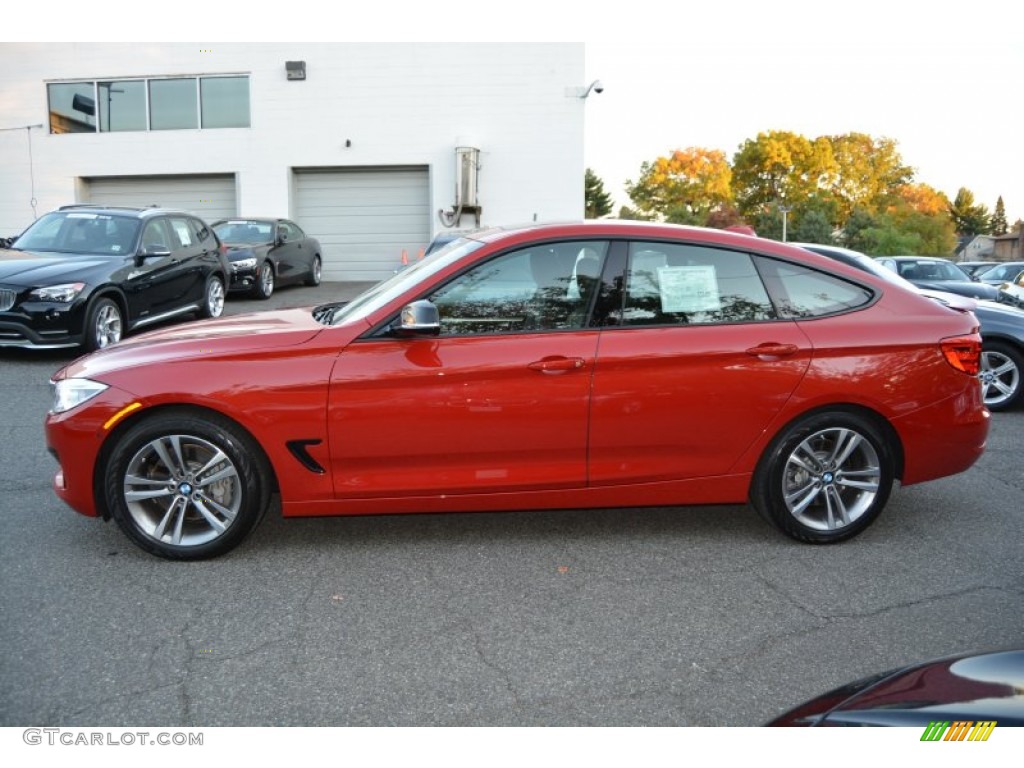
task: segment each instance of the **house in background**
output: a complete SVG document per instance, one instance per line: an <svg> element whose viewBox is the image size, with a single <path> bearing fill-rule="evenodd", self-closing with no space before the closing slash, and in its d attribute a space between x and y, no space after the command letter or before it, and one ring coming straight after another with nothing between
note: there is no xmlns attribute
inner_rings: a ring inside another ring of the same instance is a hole
<svg viewBox="0 0 1024 768"><path fill-rule="evenodd" d="M438 233L448 229L583 217L584 163L584 46L580 43L227 43L6 43L0 46L0 97L6 130L0 132L0 236L17 235L37 216L65 204L156 205L184 208L209 220L234 216L274 216L294 219L324 245L324 279L376 281L393 273L404 250L412 258Z"/></svg>
<svg viewBox="0 0 1024 768"><path fill-rule="evenodd" d="M991 258L994 248L995 238L988 235L976 235L969 239L965 238L955 252L955 261L965 261L969 262L986 260Z"/></svg>
<svg viewBox="0 0 1024 768"><path fill-rule="evenodd" d="M1024 260L1024 225L1018 231L994 237L994 248L992 254L992 258L997 261L1015 261Z"/></svg>

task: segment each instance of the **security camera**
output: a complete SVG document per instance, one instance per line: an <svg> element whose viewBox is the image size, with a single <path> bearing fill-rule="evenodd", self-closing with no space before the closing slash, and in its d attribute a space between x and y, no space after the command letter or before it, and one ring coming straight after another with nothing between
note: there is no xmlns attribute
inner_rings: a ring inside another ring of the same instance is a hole
<svg viewBox="0 0 1024 768"><path fill-rule="evenodd" d="M593 91L599 94L603 93L604 87L602 83L598 80L593 83L591 87Z"/></svg>

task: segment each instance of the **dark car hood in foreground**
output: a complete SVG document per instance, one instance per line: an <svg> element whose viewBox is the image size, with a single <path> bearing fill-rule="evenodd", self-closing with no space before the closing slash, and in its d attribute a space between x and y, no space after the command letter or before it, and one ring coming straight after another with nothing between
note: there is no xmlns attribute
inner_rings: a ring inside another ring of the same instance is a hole
<svg viewBox="0 0 1024 768"><path fill-rule="evenodd" d="M997 721L1000 726L1024 726L1024 649L950 657L913 665L873 676L822 695L791 710L767 724L775 726L861 725L926 727L934 721Z"/></svg>
<svg viewBox="0 0 1024 768"><path fill-rule="evenodd" d="M69 281L76 279L81 280L83 273L91 269L109 264L111 258L97 255L55 254L36 253L5 249L0 249L0 283L25 287L39 287L58 283L65 279Z"/></svg>
<svg viewBox="0 0 1024 768"><path fill-rule="evenodd" d="M236 315L215 320L205 320L174 326L133 337L107 348L78 359L56 375L100 377L105 373L143 365L166 364L186 359L220 358L299 345L327 329L312 317L312 307ZM367 329L365 323L348 329L338 328L333 330L339 351L353 337Z"/></svg>

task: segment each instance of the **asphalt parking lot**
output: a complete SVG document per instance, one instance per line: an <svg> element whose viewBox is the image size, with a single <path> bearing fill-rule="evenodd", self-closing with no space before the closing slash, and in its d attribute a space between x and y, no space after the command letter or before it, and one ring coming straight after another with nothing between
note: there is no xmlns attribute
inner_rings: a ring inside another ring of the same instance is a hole
<svg viewBox="0 0 1024 768"><path fill-rule="evenodd" d="M758 725L813 695L873 672L941 654L1024 645L1024 410L994 415L988 451L974 468L959 476L899 490L880 519L862 537L838 546L814 547L787 540L743 506L281 520L274 512L235 552L214 561L178 564L153 558L130 544L115 525L81 517L64 506L49 489L55 464L45 451L41 424L50 399L47 378L71 353L0 351L0 578L1 588L0 725L125 726L386 726L497 725L621 726ZM229 313L352 297L359 286L326 283L318 288L283 289L267 302L231 299Z"/></svg>

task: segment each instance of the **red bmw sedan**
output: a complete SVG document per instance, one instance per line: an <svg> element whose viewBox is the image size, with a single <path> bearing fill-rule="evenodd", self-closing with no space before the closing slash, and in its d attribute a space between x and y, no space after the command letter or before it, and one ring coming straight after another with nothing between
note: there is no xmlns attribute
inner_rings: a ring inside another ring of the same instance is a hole
<svg viewBox="0 0 1024 768"><path fill-rule="evenodd" d="M791 538L813 543L841 542L865 530L883 509L896 481L909 485L965 471L982 455L989 425L977 377L981 345L975 317L809 251L741 234L668 225L598 221L480 231L463 236L348 303L244 315L151 332L81 358L53 375L54 404L46 420L47 443L59 464L53 488L75 511L114 520L135 543L155 555L177 559L209 558L232 549L255 527L276 492L284 516L749 503Z"/></svg>

